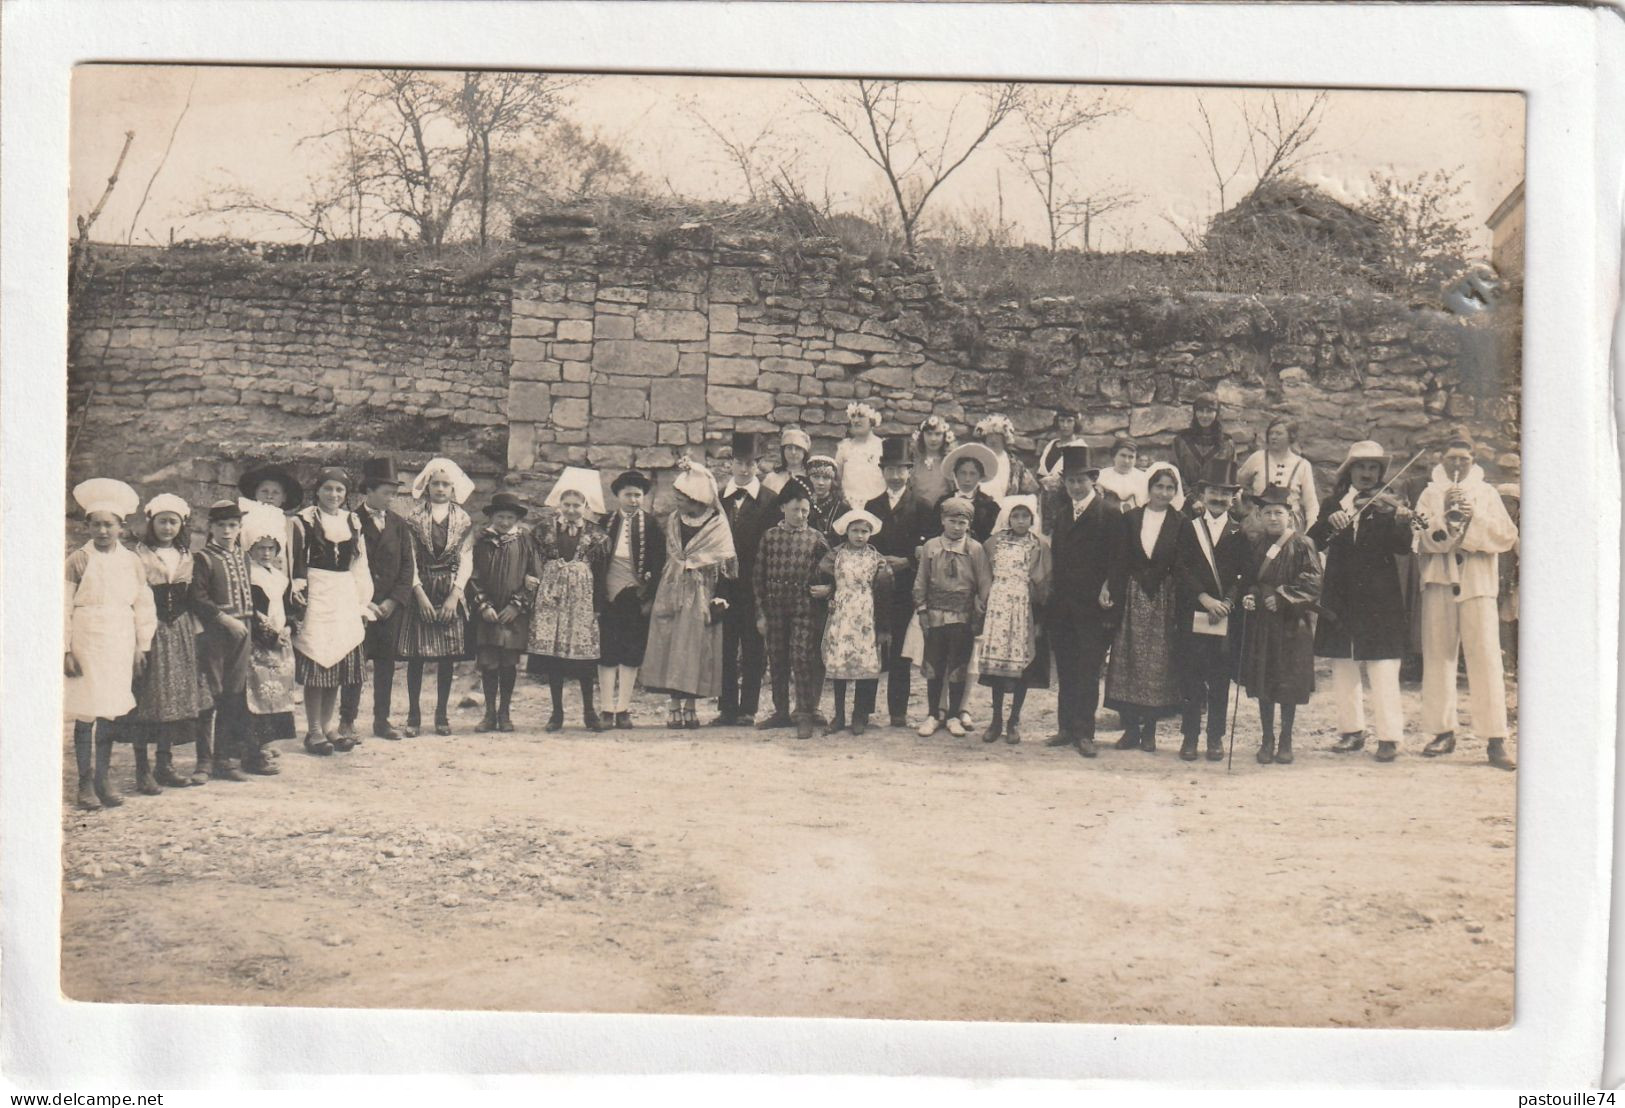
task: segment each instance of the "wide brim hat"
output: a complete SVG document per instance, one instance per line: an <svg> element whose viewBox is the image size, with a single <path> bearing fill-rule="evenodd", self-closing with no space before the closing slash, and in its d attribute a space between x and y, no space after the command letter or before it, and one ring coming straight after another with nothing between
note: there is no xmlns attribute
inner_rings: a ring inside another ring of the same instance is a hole
<svg viewBox="0 0 1625 1108"><path fill-rule="evenodd" d="M1203 464L1192 486L1193 491L1199 492L1206 486L1234 493L1242 487L1237 477L1237 464L1233 458L1214 457Z"/></svg>
<svg viewBox="0 0 1625 1108"><path fill-rule="evenodd" d="M903 465L912 465L910 442L906 436L888 436L882 440L882 451L880 461L880 466Z"/></svg>
<svg viewBox="0 0 1625 1108"><path fill-rule="evenodd" d="M416 499L421 499L426 495L429 482L438 475L443 476L453 484L453 500L460 504L465 503L473 494L475 490L474 482L457 463L448 458L437 457L426 464L417 474L412 485L412 496Z"/></svg>
<svg viewBox="0 0 1625 1108"><path fill-rule="evenodd" d="M835 520L831 527L835 533L844 537L851 524L855 522L867 522L871 528L871 538L882 530L882 524L878 517L864 509L854 508L849 510Z"/></svg>
<svg viewBox="0 0 1625 1108"><path fill-rule="evenodd" d="M997 467L997 459L992 450L981 443L967 442L954 447L944 458L944 470L952 475L960 461L968 457L976 460L981 468L983 479L992 476Z"/></svg>
<svg viewBox="0 0 1625 1108"><path fill-rule="evenodd" d="M1392 459L1391 453L1385 452L1379 443L1371 440L1364 440L1351 444L1345 457L1336 470L1334 481L1342 478L1354 462L1367 460L1378 461L1381 465L1382 472L1384 479Z"/></svg>
<svg viewBox="0 0 1625 1108"><path fill-rule="evenodd" d="M1026 508L1032 516L1034 528L1038 527L1040 516L1037 496L1030 494L1016 494L1000 498L998 502L1000 510L994 529L995 533L1008 528L1011 513L1018 508Z"/></svg>
<svg viewBox="0 0 1625 1108"><path fill-rule="evenodd" d="M646 493L651 489L653 483L648 476L641 471L633 469L624 472L614 479L611 485L611 492L617 495L624 489L628 487L635 487Z"/></svg>
<svg viewBox="0 0 1625 1108"><path fill-rule="evenodd" d="M368 458L362 463L359 486L362 492L384 484L393 484L398 486L402 483L397 473L394 458L390 456Z"/></svg>
<svg viewBox="0 0 1625 1108"><path fill-rule="evenodd" d="M1266 486L1262 493L1252 495L1248 498L1256 505L1261 508L1273 506L1290 507L1291 499L1291 491L1287 486L1271 484Z"/></svg>
<svg viewBox="0 0 1625 1108"><path fill-rule="evenodd" d="M300 484L287 469L280 465L268 463L248 470L239 479L238 488L244 497L254 499L258 486L268 480L277 482L283 489L285 501L281 508L285 511L292 511L301 505L303 498L303 490Z"/></svg>
<svg viewBox="0 0 1625 1108"><path fill-rule="evenodd" d="M139 507L139 496L133 488L124 482L109 478L91 478L76 485L72 491L73 500L87 517L93 512L104 511L109 512L123 519L135 513Z"/></svg>
<svg viewBox="0 0 1625 1108"><path fill-rule="evenodd" d="M582 496L588 511L600 516L606 513L602 490L602 481L597 471L581 467L566 467L544 501L546 507L557 509L561 506L562 498L568 492L577 492Z"/></svg>
<svg viewBox="0 0 1625 1108"><path fill-rule="evenodd" d="M1100 467L1092 463L1090 449L1086 443L1071 443L1061 447L1061 463L1060 472L1064 476L1069 473L1085 473L1092 477L1099 475Z"/></svg>
<svg viewBox="0 0 1625 1108"><path fill-rule="evenodd" d="M521 518L525 517L528 513L528 507L514 494L507 491L498 491L492 495L491 499L482 511L488 518L499 511L511 511Z"/></svg>
<svg viewBox="0 0 1625 1108"><path fill-rule="evenodd" d="M797 446L810 454L812 447L812 441L810 435L800 428L790 427L781 432L780 439L780 446L781 454L784 447L791 446Z"/></svg>

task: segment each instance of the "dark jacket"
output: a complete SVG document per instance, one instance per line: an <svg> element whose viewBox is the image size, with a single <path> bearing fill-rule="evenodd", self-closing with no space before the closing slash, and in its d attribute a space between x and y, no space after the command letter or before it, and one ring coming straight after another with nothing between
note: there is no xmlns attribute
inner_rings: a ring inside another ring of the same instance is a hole
<svg viewBox="0 0 1625 1108"><path fill-rule="evenodd" d="M1152 554L1147 558L1140 537L1145 510L1143 506L1121 515L1122 570L1125 580L1135 579L1146 594L1154 596L1164 581L1174 577L1180 526L1186 521L1182 515L1171 508L1166 512L1163 525L1154 544Z"/></svg>
<svg viewBox="0 0 1625 1108"><path fill-rule="evenodd" d="M195 553L190 596L191 607L205 627L220 627L223 617L231 617L243 622L245 627L252 614L251 589L248 560L244 551L239 548L224 550L210 544Z"/></svg>
<svg viewBox="0 0 1625 1108"><path fill-rule="evenodd" d="M979 543L986 542L997 523L999 512L998 502L977 487L972 498L973 516L969 533ZM962 495L952 489L934 504L929 529L931 534L926 537L934 537L942 533L940 513L941 504L951 497Z"/></svg>
<svg viewBox="0 0 1625 1108"><path fill-rule="evenodd" d="M637 587L641 603L646 608L652 604L656 588L666 561L665 533L660 521L646 510L640 508L633 520L629 548L633 572L639 583ZM627 516L617 509L606 527L608 538L608 557L612 560Z"/></svg>
<svg viewBox="0 0 1625 1108"><path fill-rule="evenodd" d="M1119 621L1124 601L1123 514L1109 509L1098 491L1082 514L1074 520L1072 502L1063 489L1045 499L1044 514L1051 543L1052 583L1048 615L1050 619L1112 627ZM1103 584L1109 584L1113 607L1101 608L1099 595Z"/></svg>
<svg viewBox="0 0 1625 1108"><path fill-rule="evenodd" d="M364 506L356 510L361 522L369 569L373 584L372 603L381 604L387 599L395 600L397 610L413 603L414 556L412 539L404 519L392 512L385 510L385 524L380 532L370 513Z"/></svg>
<svg viewBox="0 0 1625 1108"><path fill-rule="evenodd" d="M1252 550L1240 524L1227 515L1224 529L1214 550L1214 562L1217 566L1217 575L1205 554L1201 538L1195 529L1206 525L1202 516L1183 522L1179 530L1175 556L1176 597L1182 630L1189 632L1193 613L1204 610L1198 599L1203 593L1237 607L1251 571Z"/></svg>
<svg viewBox="0 0 1625 1108"><path fill-rule="evenodd" d="M883 556L907 558L908 565L893 571L894 581L889 607L894 622L906 626L912 614L912 590L918 564L919 548L932 533L933 508L909 486L893 509L888 493L882 493L865 504L865 509L881 521L881 529L870 542Z"/></svg>
<svg viewBox="0 0 1625 1108"><path fill-rule="evenodd" d="M1334 535L1328 519L1341 507L1335 498L1321 503L1320 518L1308 529L1308 536L1324 554L1324 570L1314 651L1317 656L1365 660L1401 658L1405 653L1409 623L1395 557L1410 552L1413 535L1409 524L1398 522L1392 510L1377 506L1365 511L1358 528L1348 527Z"/></svg>
<svg viewBox="0 0 1625 1108"><path fill-rule="evenodd" d="M754 579L754 567L762 536L776 521L771 493L758 482L757 495L753 497L738 490L721 502L732 533L738 562L737 582L728 615L736 621L743 620L753 626L755 618L754 592L749 583ZM725 491L719 488L719 497Z"/></svg>

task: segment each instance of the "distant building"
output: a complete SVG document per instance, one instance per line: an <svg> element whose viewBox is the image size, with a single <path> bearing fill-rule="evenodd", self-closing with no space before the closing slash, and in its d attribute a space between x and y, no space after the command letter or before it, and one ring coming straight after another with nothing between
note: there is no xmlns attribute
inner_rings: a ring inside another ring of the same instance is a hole
<svg viewBox="0 0 1625 1108"><path fill-rule="evenodd" d="M1524 183L1521 179L1513 190L1497 207L1485 222L1492 234L1491 259L1496 271L1506 278L1522 279L1524 259Z"/></svg>

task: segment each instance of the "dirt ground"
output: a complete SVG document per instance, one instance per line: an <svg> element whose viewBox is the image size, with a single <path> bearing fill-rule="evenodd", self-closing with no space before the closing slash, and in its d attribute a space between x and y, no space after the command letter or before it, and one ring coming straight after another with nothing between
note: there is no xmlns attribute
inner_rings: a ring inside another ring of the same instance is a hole
<svg viewBox="0 0 1625 1108"><path fill-rule="evenodd" d="M1465 738L1449 759L1421 759L1419 735L1392 765L1328 752L1335 736L1326 686L1299 718L1296 765L1256 765L1256 712L1243 704L1234 766L1177 760L1176 724L1164 722L1157 754L1110 750L1111 730L1097 760L1040 745L1053 728L1054 694L1031 695L1020 747L883 729L798 742L789 731L664 731L662 704L640 696L634 731L541 733L546 690L522 679L514 735L475 735L476 707L454 712L454 736L366 742L350 754L317 759L284 742L280 777L130 797L118 811L65 811L63 991L79 1000L1033 1021L1481 1028L1507 1024L1512 1014L1515 776L1486 766L1481 742ZM128 747L115 754L118 787L134 792ZM71 800L72 750L65 755L64 800ZM1406 689L1407 719L1417 717L1417 690ZM986 691L977 690L972 709L985 720Z"/></svg>

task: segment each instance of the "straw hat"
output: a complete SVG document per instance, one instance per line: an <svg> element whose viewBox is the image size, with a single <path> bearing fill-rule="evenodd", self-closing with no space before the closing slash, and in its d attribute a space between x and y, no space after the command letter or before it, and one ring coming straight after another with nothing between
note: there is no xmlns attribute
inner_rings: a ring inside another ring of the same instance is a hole
<svg viewBox="0 0 1625 1108"><path fill-rule="evenodd" d="M1379 443L1368 439L1351 444L1345 458L1336 470L1334 481L1341 479L1355 461L1371 460L1380 462L1384 479L1391 461L1391 455L1383 450Z"/></svg>
<svg viewBox="0 0 1625 1108"><path fill-rule="evenodd" d="M993 475L997 466L997 460L991 449L980 443L974 442L967 442L954 447L944 458L944 468L948 474L953 474L960 461L968 457L974 459L981 468L981 475L984 480Z"/></svg>

